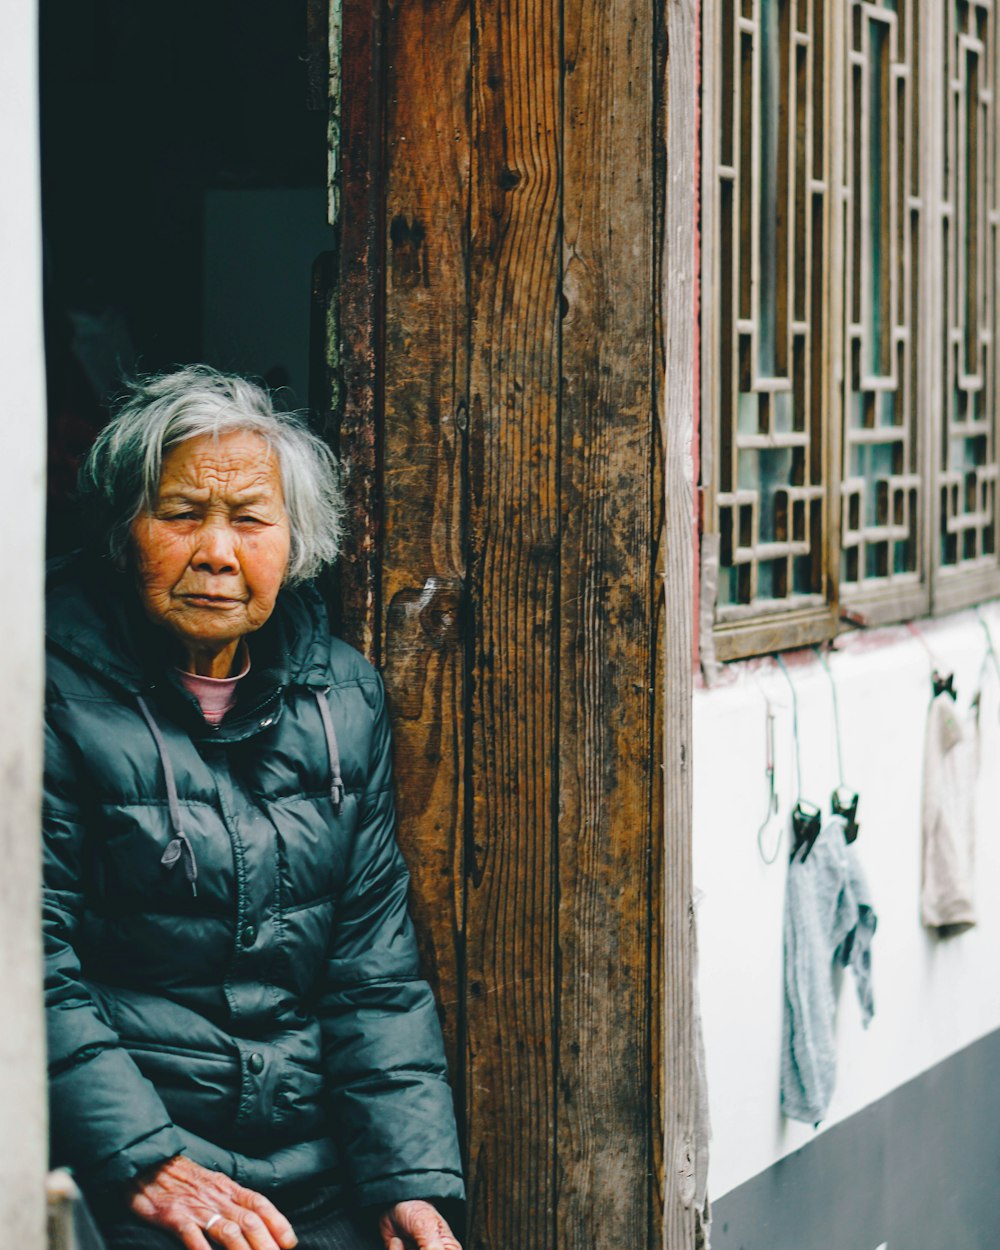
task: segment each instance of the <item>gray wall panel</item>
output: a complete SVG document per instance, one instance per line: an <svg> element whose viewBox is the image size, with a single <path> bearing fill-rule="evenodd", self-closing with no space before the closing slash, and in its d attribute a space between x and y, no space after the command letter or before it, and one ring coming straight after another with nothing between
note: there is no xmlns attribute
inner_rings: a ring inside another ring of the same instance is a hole
<svg viewBox="0 0 1000 1250"><path fill-rule="evenodd" d="M1000 1238L1000 1030L969 1047L819 1136L815 1140L715 1203L712 1250L873 1250L887 1242L889 1250L998 1250Z"/></svg>

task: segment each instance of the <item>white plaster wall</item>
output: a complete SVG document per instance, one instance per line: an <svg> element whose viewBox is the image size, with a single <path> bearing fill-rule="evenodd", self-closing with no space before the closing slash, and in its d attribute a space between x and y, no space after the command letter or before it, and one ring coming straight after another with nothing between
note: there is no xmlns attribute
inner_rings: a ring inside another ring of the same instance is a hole
<svg viewBox="0 0 1000 1250"><path fill-rule="evenodd" d="M1000 685L995 670L986 676L981 720L982 764L978 789L977 878L979 926L957 937L941 941L922 928L919 917L921 785L924 729L930 693L930 658L920 642L902 627L844 637L830 660L840 706L846 782L860 792L858 848L879 916L872 957L877 1014L868 1031L863 1030L851 980L844 978L838 1006L838 1086L823 1130L1000 1026ZM699 902L700 985L712 1119L710 1193L716 1199L815 1137L812 1127L783 1119L779 1109L779 1062L783 995L782 918L789 843L786 819L796 796L790 690L772 659L728 665L718 688L696 690L694 704L694 873ZM837 772L830 684L814 653L806 650L786 658L798 694L803 796L827 808ZM921 633L941 664L956 673L959 709L969 708L987 643L980 618L970 611L942 621L921 623ZM765 752L765 692L776 708L777 781L784 839L778 860L768 867L758 854L757 831L766 807ZM1000 602L981 609L1000 649Z"/></svg>
<svg viewBox="0 0 1000 1250"><path fill-rule="evenodd" d="M2 449L0 456L0 604L2 611L0 658L0 914L0 994L4 1023L0 1033L0 1223L5 1245L24 1250L42 1250L45 1226L44 1179L47 1154L39 926L39 807L41 752L42 607L45 409L37 139L36 6L29 0L6 5L0 51L0 168L3 178L0 210L0 374L3 378Z"/></svg>

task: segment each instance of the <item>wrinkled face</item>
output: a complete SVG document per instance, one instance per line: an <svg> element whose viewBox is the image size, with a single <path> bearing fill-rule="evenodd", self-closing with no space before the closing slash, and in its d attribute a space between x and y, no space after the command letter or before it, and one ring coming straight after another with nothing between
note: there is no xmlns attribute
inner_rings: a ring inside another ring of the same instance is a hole
<svg viewBox="0 0 1000 1250"><path fill-rule="evenodd" d="M169 450L164 456L159 490L151 512L140 514L131 527L137 583L144 608L153 622L170 630L190 655L217 655L235 647L241 637L260 628L271 614L289 562L290 532L277 459L260 435L238 431L216 439L206 436L186 441Z"/></svg>

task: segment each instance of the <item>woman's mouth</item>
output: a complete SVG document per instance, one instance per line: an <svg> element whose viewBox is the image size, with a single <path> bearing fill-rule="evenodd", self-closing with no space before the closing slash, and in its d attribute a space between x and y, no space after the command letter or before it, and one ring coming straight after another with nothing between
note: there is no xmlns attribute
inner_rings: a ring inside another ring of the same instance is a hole
<svg viewBox="0 0 1000 1250"><path fill-rule="evenodd" d="M221 609L243 606L243 600L235 597L209 594L187 594L183 596L185 602L193 606Z"/></svg>

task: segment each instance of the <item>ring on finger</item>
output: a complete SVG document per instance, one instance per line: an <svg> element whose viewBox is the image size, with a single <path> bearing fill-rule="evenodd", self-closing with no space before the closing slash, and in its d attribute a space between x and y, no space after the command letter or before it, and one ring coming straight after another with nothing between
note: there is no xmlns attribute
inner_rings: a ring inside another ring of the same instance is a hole
<svg viewBox="0 0 1000 1250"><path fill-rule="evenodd" d="M204 1232L208 1233L216 1222L222 1219L221 1213L215 1211L206 1222L203 1227Z"/></svg>

